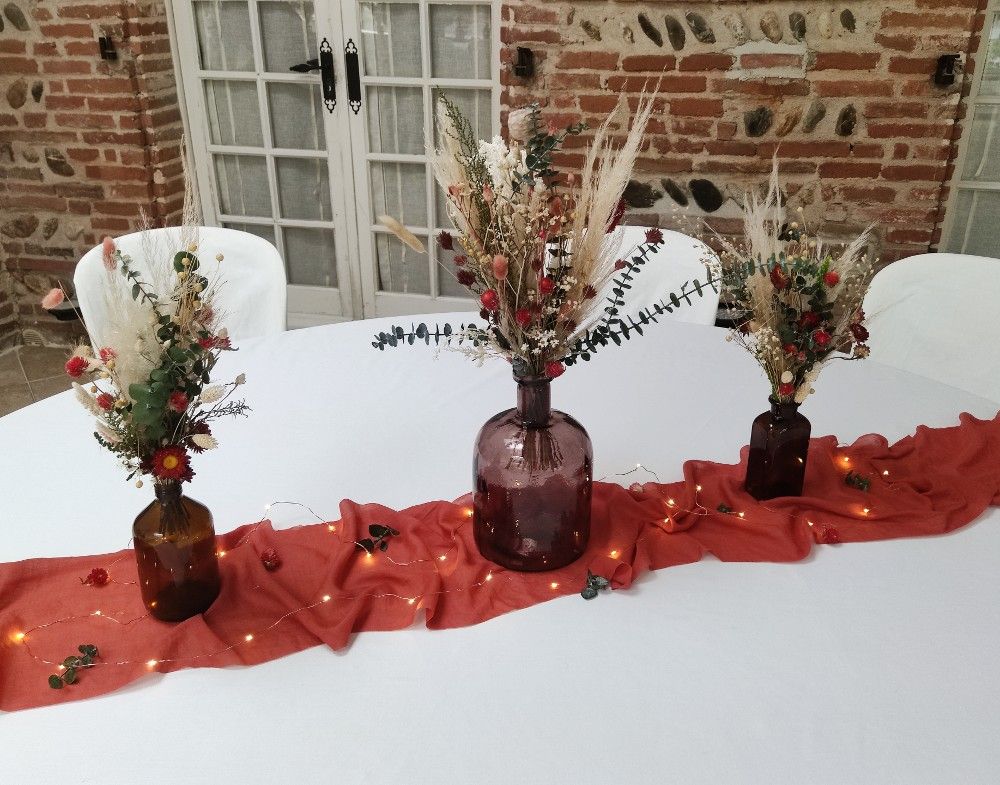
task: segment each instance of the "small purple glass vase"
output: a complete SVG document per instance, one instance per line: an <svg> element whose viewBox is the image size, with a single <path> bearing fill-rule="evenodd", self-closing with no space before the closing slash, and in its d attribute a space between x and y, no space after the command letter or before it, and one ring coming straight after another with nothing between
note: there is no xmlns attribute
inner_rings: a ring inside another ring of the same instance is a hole
<svg viewBox="0 0 1000 785"><path fill-rule="evenodd" d="M756 499L764 500L782 496L798 496L802 494L811 429L810 421L798 412L799 404L792 402L780 402L770 397L771 408L754 419L752 427L745 484L745 490Z"/></svg>
<svg viewBox="0 0 1000 785"><path fill-rule="evenodd" d="M592 445L586 430L569 415L551 408L550 379L545 377L515 377L518 387L516 408L500 412L484 424L476 440L473 465L475 486L473 525L476 544L484 557L506 568L521 571L542 571L560 568L576 560L585 551L589 539L592 489Z"/></svg>

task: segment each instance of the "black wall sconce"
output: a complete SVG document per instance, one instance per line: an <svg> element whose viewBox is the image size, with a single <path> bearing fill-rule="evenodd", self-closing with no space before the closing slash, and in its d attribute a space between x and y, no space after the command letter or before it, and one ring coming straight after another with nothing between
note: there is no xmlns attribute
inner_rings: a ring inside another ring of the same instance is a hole
<svg viewBox="0 0 1000 785"><path fill-rule="evenodd" d="M117 54L113 40L110 36L100 36L98 40L100 56L102 59L112 61L117 59Z"/></svg>
<svg viewBox="0 0 1000 785"><path fill-rule="evenodd" d="M956 65L961 58L960 54L945 54L938 57L937 66L933 78L934 83L939 86L944 87L950 86L954 84L956 75L955 73Z"/></svg>
<svg viewBox="0 0 1000 785"><path fill-rule="evenodd" d="M534 55L531 49L523 47L517 47L516 54L517 54L513 69L515 76L526 79L531 78L534 74Z"/></svg>

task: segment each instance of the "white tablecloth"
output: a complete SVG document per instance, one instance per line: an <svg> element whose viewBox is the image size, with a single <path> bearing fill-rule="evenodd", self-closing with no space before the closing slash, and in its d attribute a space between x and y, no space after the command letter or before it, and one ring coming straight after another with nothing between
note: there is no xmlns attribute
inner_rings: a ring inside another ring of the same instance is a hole
<svg viewBox="0 0 1000 785"><path fill-rule="evenodd" d="M192 669L149 678L102 698L0 716L5 783L462 783L589 783L990 784L1000 783L1000 578L1000 512L992 509L973 525L948 536L818 548L799 564L722 564L712 560L649 574L629 591L602 595L591 603L573 595L461 630L430 632L422 628L360 635L344 653L317 648L249 669ZM308 329L249 342L219 365L219 377L247 371L251 420L219 424L220 451L197 457L191 493L212 508L220 532L260 518L267 502L298 501L333 519L342 497L401 507L434 498L454 498L470 489L472 441L481 423L515 398L506 366L479 368L457 354L414 346L378 353L369 337L388 320ZM597 477L644 463L666 481L679 479L684 458L736 461L753 417L766 407L767 386L755 365L716 328L665 323L569 372L554 384L554 404L576 415L593 437ZM112 458L93 443L87 415L66 393L0 419L0 467L4 501L0 560L101 552L126 547L132 518L150 496L125 484ZM961 410L992 418L996 404L872 362L832 364L804 409L816 435L835 433L845 442L873 430L898 439L919 424L952 425ZM310 521L303 509L277 506L271 513L278 526Z"/></svg>

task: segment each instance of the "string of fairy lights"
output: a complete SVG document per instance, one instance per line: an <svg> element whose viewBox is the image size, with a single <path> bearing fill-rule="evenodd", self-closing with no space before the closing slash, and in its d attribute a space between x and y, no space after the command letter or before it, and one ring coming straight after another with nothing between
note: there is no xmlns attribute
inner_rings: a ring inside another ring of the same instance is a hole
<svg viewBox="0 0 1000 785"><path fill-rule="evenodd" d="M428 592L413 596L386 591L378 591L362 594L322 594L315 600L285 612L264 626L247 632L234 642L216 649L196 654L171 657L153 657L143 660L96 660L91 667L110 666L130 666L141 662L150 672L167 663L191 663L213 658L251 644L292 617L335 601L374 600L385 599L402 601L418 610L424 600L441 595L470 592L511 579L504 568L493 565L481 579L465 586ZM321 516L308 506L299 502L275 501L266 505L263 518L248 527L230 551L219 549L218 558L225 558L228 552L247 545L259 527L268 522L271 511L277 506L294 506L305 510L323 524L341 546L347 545L358 551L364 550L363 562L370 564L383 559L395 567L406 568L427 563L440 575L439 564L447 562L459 545L459 536L463 528L469 524L474 513L470 507L459 505L458 517L446 549L437 555L402 561L395 560L386 552L372 552L364 549L360 542L344 537L339 524ZM671 496L660 496L664 506L664 518L653 520L629 546L612 547L608 552L609 558L618 559L656 532L670 534L677 517L691 515L702 517L721 513L722 509L710 510L701 502L702 485L695 484L691 508L684 507ZM24 646L25 652L37 662L63 669L63 664L38 655L32 649L28 638L36 632L75 621L88 620L112 623L128 628L148 618L147 612L126 620L115 618L125 613L110 614L96 608L93 612L72 614L10 633L9 640ZM659 486L664 486L658 474L641 463L637 463L628 470L599 478L598 483L614 479L626 479L640 472L649 474ZM856 461L843 452L833 458L837 469L852 470ZM634 495L649 495L644 485L634 482L627 489ZM859 520L870 520L872 509L869 505L859 505ZM744 510L723 512L740 521L749 521ZM892 490L895 484L889 481L889 470L875 472ZM124 551L107 566L112 567L129 555ZM559 581L552 581L549 585L553 591L560 589ZM135 585L135 581L120 581L111 579L123 585ZM761 504L762 508L773 513L782 513ZM810 528L817 526L812 520L806 520ZM250 588L262 589L259 584Z"/></svg>

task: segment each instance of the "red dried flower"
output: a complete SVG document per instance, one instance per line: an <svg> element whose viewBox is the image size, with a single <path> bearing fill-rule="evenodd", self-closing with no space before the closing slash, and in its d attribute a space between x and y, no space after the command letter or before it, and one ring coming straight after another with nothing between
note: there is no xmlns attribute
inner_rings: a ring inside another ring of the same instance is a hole
<svg viewBox="0 0 1000 785"><path fill-rule="evenodd" d="M483 307L489 311L492 311L497 309L499 305L499 297L496 291L492 289L488 289L481 295L480 299Z"/></svg>
<svg viewBox="0 0 1000 785"><path fill-rule="evenodd" d="M775 289L780 291L786 289L790 284L790 278L778 264L775 264L770 273L770 279Z"/></svg>
<svg viewBox="0 0 1000 785"><path fill-rule="evenodd" d="M646 243L653 244L662 244L664 241L664 237L662 232L658 227L653 227L646 230L645 237Z"/></svg>
<svg viewBox="0 0 1000 785"><path fill-rule="evenodd" d="M795 344L789 343L783 346L783 351L787 354L791 355L797 353L798 349Z"/></svg>
<svg viewBox="0 0 1000 785"><path fill-rule="evenodd" d="M178 413L182 413L187 410L189 403L188 396L182 391L175 391L170 394L168 401L168 408L172 411Z"/></svg>
<svg viewBox="0 0 1000 785"><path fill-rule="evenodd" d="M454 264L458 267L464 267L468 260L467 256L463 255L456 255L453 260Z"/></svg>
<svg viewBox="0 0 1000 785"><path fill-rule="evenodd" d="M216 335L199 339L198 344L204 349L231 349L231 342L228 336L224 337Z"/></svg>
<svg viewBox="0 0 1000 785"><path fill-rule="evenodd" d="M527 327L532 321L532 315L530 310L522 308L516 311L515 316L517 323L523 327Z"/></svg>
<svg viewBox="0 0 1000 785"><path fill-rule="evenodd" d="M597 296L597 290L592 286L588 285L583 288L582 295L584 299L591 299Z"/></svg>
<svg viewBox="0 0 1000 785"><path fill-rule="evenodd" d="M475 279L474 275L467 270L459 270L456 276L459 283L464 286L469 287L474 283Z"/></svg>
<svg viewBox="0 0 1000 785"><path fill-rule="evenodd" d="M616 229L623 219L626 208L626 204L624 199L619 199L619 200L611 216L609 224L606 233L610 233Z"/></svg>
<svg viewBox="0 0 1000 785"><path fill-rule="evenodd" d="M820 329L815 331L812 335L814 342L820 347L826 347L830 342L832 336L824 330Z"/></svg>
<svg viewBox="0 0 1000 785"><path fill-rule="evenodd" d="M869 332L863 324L855 323L850 325L850 330L855 340L862 343L866 341L870 336Z"/></svg>
<svg viewBox="0 0 1000 785"><path fill-rule="evenodd" d="M107 392L102 392L97 396L96 401L97 405L104 411L110 411L114 408L115 398Z"/></svg>
<svg viewBox="0 0 1000 785"><path fill-rule="evenodd" d="M117 353L113 349L109 347L104 347L99 350L99 356L102 362L106 364L117 357Z"/></svg>
<svg viewBox="0 0 1000 785"><path fill-rule="evenodd" d="M200 434L211 435L211 429L207 422L202 421L198 421L190 428L190 435ZM199 454L205 452L204 448L200 447L189 438L187 440L187 447L193 452Z"/></svg>
<svg viewBox="0 0 1000 785"><path fill-rule="evenodd" d="M625 268L628 264L623 260L620 259L615 262L614 268L616 271Z"/></svg>
<svg viewBox="0 0 1000 785"><path fill-rule="evenodd" d="M779 395L783 397L787 397L793 395L795 391L795 387L794 383L788 382L790 383L783 383L779 384L778 391Z"/></svg>
<svg viewBox="0 0 1000 785"><path fill-rule="evenodd" d="M560 376L564 373L565 369L562 363L558 361L551 361L545 364L545 374L549 379L554 379Z"/></svg>
<svg viewBox="0 0 1000 785"><path fill-rule="evenodd" d="M91 570L85 579L80 579L82 584L97 587L102 587L108 584L110 577L106 569L97 567Z"/></svg>
<svg viewBox="0 0 1000 785"><path fill-rule="evenodd" d="M446 231L441 231L438 236L438 241L441 248L448 251L453 250L454 247L452 235Z"/></svg>
<svg viewBox="0 0 1000 785"><path fill-rule="evenodd" d="M171 445L157 450L152 457L152 474L159 480L177 480L182 482L190 480L193 476L193 472L190 468L189 457L184 447L177 445Z"/></svg>
<svg viewBox="0 0 1000 785"><path fill-rule="evenodd" d="M278 552L273 548L268 548L261 553L260 557L262 564L267 571L275 571L281 566L282 562Z"/></svg>
<svg viewBox="0 0 1000 785"><path fill-rule="evenodd" d="M78 355L73 355L65 364L65 370L68 375L73 378L79 378L87 371L89 364L87 359Z"/></svg>
<svg viewBox="0 0 1000 785"><path fill-rule="evenodd" d="M840 279L840 275L835 271L830 271L825 274L823 279L825 284L829 287L835 286L839 283Z"/></svg>
<svg viewBox="0 0 1000 785"><path fill-rule="evenodd" d="M820 316L814 312L808 311L800 315L799 324L804 329L811 329L820 323Z"/></svg>
<svg viewBox="0 0 1000 785"><path fill-rule="evenodd" d="M543 276L539 282L539 290L544 296L549 294L555 289L555 282L550 276Z"/></svg>

